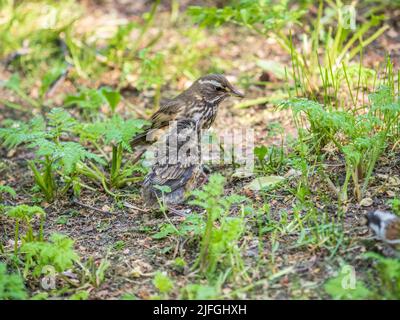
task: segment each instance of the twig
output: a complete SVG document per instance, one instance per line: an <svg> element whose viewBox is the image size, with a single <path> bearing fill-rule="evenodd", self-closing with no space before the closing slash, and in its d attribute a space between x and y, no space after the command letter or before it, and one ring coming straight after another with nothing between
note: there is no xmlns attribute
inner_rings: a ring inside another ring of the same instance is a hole
<svg viewBox="0 0 400 320"><path fill-rule="evenodd" d="M128 208L142 212L146 213L150 211L147 209L143 209L136 206L125 201L124 203L123 201L123 205Z"/></svg>
<svg viewBox="0 0 400 320"><path fill-rule="evenodd" d="M70 70L72 69L72 65L70 64L68 64L64 71L51 83L48 90L46 94L46 97L51 97L60 85L64 82L68 75Z"/></svg>
<svg viewBox="0 0 400 320"><path fill-rule="evenodd" d="M112 214L110 213L112 212L107 211L94 207L90 205L85 204L76 200L72 200L74 201L72 202L82 207L98 212L108 215Z"/></svg>
<svg viewBox="0 0 400 320"><path fill-rule="evenodd" d="M339 199L340 197L340 191L338 189L333 183L329 177L325 176L326 181L330 190L335 193L335 194Z"/></svg>

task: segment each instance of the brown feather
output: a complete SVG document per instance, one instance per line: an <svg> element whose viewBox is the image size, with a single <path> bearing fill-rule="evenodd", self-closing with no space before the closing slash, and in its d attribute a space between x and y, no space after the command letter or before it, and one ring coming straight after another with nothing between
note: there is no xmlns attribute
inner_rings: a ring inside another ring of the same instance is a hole
<svg viewBox="0 0 400 320"><path fill-rule="evenodd" d="M388 225L386 229L386 236L387 240L400 240L400 219L398 219L388 224Z"/></svg>

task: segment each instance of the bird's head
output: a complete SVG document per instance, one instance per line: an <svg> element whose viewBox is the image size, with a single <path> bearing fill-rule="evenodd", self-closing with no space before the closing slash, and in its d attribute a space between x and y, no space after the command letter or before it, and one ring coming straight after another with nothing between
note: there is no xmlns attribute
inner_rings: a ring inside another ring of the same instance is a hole
<svg viewBox="0 0 400 320"><path fill-rule="evenodd" d="M229 82L226 77L220 74L209 74L198 79L194 82L190 89L195 94L200 97L204 100L210 103L218 103L230 96L243 97L245 96Z"/></svg>

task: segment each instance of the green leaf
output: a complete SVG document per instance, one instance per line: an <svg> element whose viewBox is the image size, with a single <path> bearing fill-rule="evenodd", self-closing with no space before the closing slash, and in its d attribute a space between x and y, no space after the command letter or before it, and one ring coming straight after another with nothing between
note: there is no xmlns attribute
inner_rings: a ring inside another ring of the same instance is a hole
<svg viewBox="0 0 400 320"><path fill-rule="evenodd" d="M30 206L23 204L24 205L20 205L13 207L8 207L8 209L6 212L7 215L15 219L23 219L27 221L28 221L34 217L34 216L43 217L47 214L45 212L41 207L35 206Z"/></svg>
<svg viewBox="0 0 400 320"><path fill-rule="evenodd" d="M3 144L8 148L14 148L23 143L29 143L37 139L46 137L45 127L45 123L42 117L36 117L27 123L9 121L4 123L4 127L0 129L0 139L3 140Z"/></svg>
<svg viewBox="0 0 400 320"><path fill-rule="evenodd" d="M100 91L101 90L83 88L78 94L74 95L69 95L65 98L64 103L65 106L69 106L74 105L78 106L79 108L91 110L97 110L101 107L104 102L104 97Z"/></svg>
<svg viewBox="0 0 400 320"><path fill-rule="evenodd" d="M260 177L256 178L249 183L243 188L249 189L255 191L259 191L266 188L273 187L285 180L285 178L284 177L271 175L272 176L268 176Z"/></svg>
<svg viewBox="0 0 400 320"><path fill-rule="evenodd" d="M0 300L23 300L27 298L27 295L23 281L23 279L19 275L15 274L8 274L7 271L6 265L0 262Z"/></svg>
<svg viewBox="0 0 400 320"><path fill-rule="evenodd" d="M163 239L169 236L170 235L176 234L176 229L170 224L165 224L163 225L162 225L159 232L158 232L153 235L152 236L153 239L157 239L158 240Z"/></svg>
<svg viewBox="0 0 400 320"><path fill-rule="evenodd" d="M121 96L119 92L111 90L112 89L106 88L102 88L101 92L104 97L108 103L113 113L121 99Z"/></svg>
<svg viewBox="0 0 400 320"><path fill-rule="evenodd" d="M54 108L48 113L47 118L49 119L48 124L50 126L54 128L58 131L67 131L77 125L77 122L65 109L61 108Z"/></svg>
<svg viewBox="0 0 400 320"><path fill-rule="evenodd" d="M353 287L349 287L346 283L346 278L348 275L342 273L335 278L328 280L324 287L326 292L331 295L333 299L350 299L354 300L363 299L367 299L371 293L360 280L356 281Z"/></svg>
<svg viewBox="0 0 400 320"><path fill-rule="evenodd" d="M268 152L268 148L265 146L258 146L254 148L254 153L260 162L264 161L265 157L266 156Z"/></svg>
<svg viewBox="0 0 400 320"><path fill-rule="evenodd" d="M218 291L215 287L199 284L190 284L183 288L183 294L185 298L192 300L201 300L214 299L218 299Z"/></svg>
<svg viewBox="0 0 400 320"><path fill-rule="evenodd" d="M174 285L172 280L165 274L158 271L155 276L154 280L153 281L154 286L158 289L160 293L168 293L172 290Z"/></svg>
<svg viewBox="0 0 400 320"><path fill-rule="evenodd" d="M0 185L0 194L3 193L7 193L13 198L15 198L17 195L15 191L12 187L4 185Z"/></svg>
<svg viewBox="0 0 400 320"><path fill-rule="evenodd" d="M72 267L75 262L79 261L79 257L73 248L74 242L73 240L66 236L61 234L53 233L50 237L50 242L28 242L23 244L20 250L24 257L25 263L25 274L27 274L29 270L33 269L32 274L34 276L39 276L42 272L43 267L50 265L54 267L57 272L63 272Z"/></svg>
<svg viewBox="0 0 400 320"><path fill-rule="evenodd" d="M69 297L69 300L87 300L89 296L89 293L86 291L79 291L75 293Z"/></svg>
<svg viewBox="0 0 400 320"><path fill-rule="evenodd" d="M172 191L170 187L169 186L165 186L155 185L154 188L158 190L162 193L170 193Z"/></svg>

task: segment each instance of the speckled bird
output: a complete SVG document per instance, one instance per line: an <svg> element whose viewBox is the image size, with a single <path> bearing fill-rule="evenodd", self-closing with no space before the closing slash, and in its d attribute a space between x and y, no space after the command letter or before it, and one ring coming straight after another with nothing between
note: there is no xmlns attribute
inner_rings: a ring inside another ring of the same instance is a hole
<svg viewBox="0 0 400 320"><path fill-rule="evenodd" d="M158 207L161 202L170 207L182 203L185 199L188 192L195 188L197 179L201 171L200 129L198 122L190 119L180 119L170 126L169 130L163 135L155 145L155 159L150 171L145 178L142 187L142 195L146 206L151 207ZM167 192L159 190L166 187L170 190Z"/></svg>
<svg viewBox="0 0 400 320"><path fill-rule="evenodd" d="M216 117L219 104L229 96L244 97L244 95L239 91L221 74L209 74L198 79L186 90L160 107L152 116L150 121L151 125L141 134L135 137L131 143L132 147L142 144L151 143L155 141L159 135L158 130L167 127L171 121L183 119L190 119L196 122L201 129L209 129Z"/></svg>

